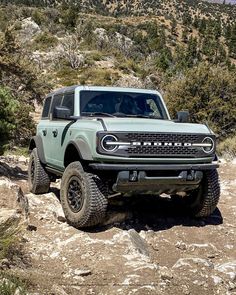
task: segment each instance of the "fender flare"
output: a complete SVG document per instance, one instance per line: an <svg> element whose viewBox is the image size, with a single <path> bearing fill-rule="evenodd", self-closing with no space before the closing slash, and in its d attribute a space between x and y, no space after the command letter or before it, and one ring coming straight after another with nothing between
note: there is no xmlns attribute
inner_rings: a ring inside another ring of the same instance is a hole
<svg viewBox="0 0 236 295"><path fill-rule="evenodd" d="M33 137L32 137L30 141L29 148L29 152L30 152L35 148L37 148L37 152L40 160L43 164L46 164L46 161L44 153L43 144L42 138L38 135Z"/></svg>
<svg viewBox="0 0 236 295"><path fill-rule="evenodd" d="M69 141L67 146L65 150L66 151L69 145L73 145L76 149L78 153L80 158L83 160L92 161L93 159L90 149L90 148L87 142L86 142L82 139L76 139L78 140L73 140Z"/></svg>

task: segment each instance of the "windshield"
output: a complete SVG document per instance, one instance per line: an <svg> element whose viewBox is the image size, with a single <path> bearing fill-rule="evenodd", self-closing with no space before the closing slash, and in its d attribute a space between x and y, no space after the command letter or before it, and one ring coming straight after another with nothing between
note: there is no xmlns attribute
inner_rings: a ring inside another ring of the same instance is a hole
<svg viewBox="0 0 236 295"><path fill-rule="evenodd" d="M105 116L128 117L147 117L161 119L168 119L165 109L159 96L155 94L135 93L123 92L101 91L80 91L80 110L82 116Z"/></svg>

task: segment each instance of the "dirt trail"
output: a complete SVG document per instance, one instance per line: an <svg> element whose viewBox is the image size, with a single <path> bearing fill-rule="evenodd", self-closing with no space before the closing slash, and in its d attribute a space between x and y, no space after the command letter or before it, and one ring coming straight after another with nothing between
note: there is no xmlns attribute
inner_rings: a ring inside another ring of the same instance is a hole
<svg viewBox="0 0 236 295"><path fill-rule="evenodd" d="M28 193L26 179L13 180L20 184L29 201L31 231L24 231L25 249L30 262L28 266L15 268L16 271L33 282L32 294L53 294L57 295L76 294L138 294L236 294L236 164L224 163L220 169L222 196L218 208L210 218L199 220L183 217L180 212L176 212L171 202L146 197L130 201L119 199L115 200L109 211L110 218L104 226L92 231L80 231L70 226L64 221L58 197L59 193L59 184L54 185L51 192L45 195L37 196ZM27 167L22 165L23 170Z"/></svg>

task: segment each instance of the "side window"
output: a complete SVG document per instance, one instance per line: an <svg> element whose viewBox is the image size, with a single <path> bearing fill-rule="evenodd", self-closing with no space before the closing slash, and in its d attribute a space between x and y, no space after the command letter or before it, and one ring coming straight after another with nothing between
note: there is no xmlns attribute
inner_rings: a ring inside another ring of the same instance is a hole
<svg viewBox="0 0 236 295"><path fill-rule="evenodd" d="M58 95L54 95L53 98L51 106L50 113L53 113L53 111L56 106L60 106L61 104L62 99L63 95L61 94L56 94Z"/></svg>
<svg viewBox="0 0 236 295"><path fill-rule="evenodd" d="M65 93L64 96L63 103L62 101L62 106L64 106L70 109L71 112L70 113L71 117L74 113L74 93Z"/></svg>
<svg viewBox="0 0 236 295"><path fill-rule="evenodd" d="M42 118L48 118L49 116L49 111L52 98L53 97L47 97L45 100L42 114Z"/></svg>

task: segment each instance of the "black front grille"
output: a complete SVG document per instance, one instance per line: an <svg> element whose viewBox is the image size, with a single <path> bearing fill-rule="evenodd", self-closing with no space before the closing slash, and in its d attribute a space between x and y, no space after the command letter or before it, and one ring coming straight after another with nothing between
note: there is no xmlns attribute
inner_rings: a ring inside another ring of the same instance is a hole
<svg viewBox="0 0 236 295"><path fill-rule="evenodd" d="M202 134L178 133L164 133L144 132L146 133L132 132L127 133L125 132L112 132L111 134L115 135L119 141L123 142L140 143L138 144L132 144L129 146L124 146L118 149L112 154L113 156L128 157L138 158L145 157L159 157L171 158L178 157L186 157L192 158L212 156L214 153L214 151L210 154L205 153L201 147L186 146L185 144L201 143L205 137L211 137L215 140L214 135ZM98 152L104 154L108 154L99 145ZM103 132L104 133L99 133L99 137L101 138L107 133Z"/></svg>
<svg viewBox="0 0 236 295"><path fill-rule="evenodd" d="M132 148L128 148L127 150L129 154L140 155L158 155L156 154L165 155L169 155L167 156L174 155L180 155L193 156L198 153L197 152L196 148L186 147L169 147L163 146L164 147L145 146L139 146L141 147Z"/></svg>
<svg viewBox="0 0 236 295"><path fill-rule="evenodd" d="M199 149L193 147L177 146L153 146L155 145L148 146L140 145L142 146L128 147L127 151L129 155L140 156L160 155L163 156L181 156L194 157L199 154ZM144 143L145 142L150 142L155 143L153 142L166 143L196 143L202 141L203 137L196 134L189 134L157 133L129 133L125 136L127 140L132 142L136 141Z"/></svg>
<svg viewBox="0 0 236 295"><path fill-rule="evenodd" d="M128 133L124 136L128 139L126 140L135 141L140 141L144 142L148 141L159 142L188 142L195 143L200 141L198 140L202 140L205 136L205 134L202 138L202 135L195 134L191 134L163 133Z"/></svg>

